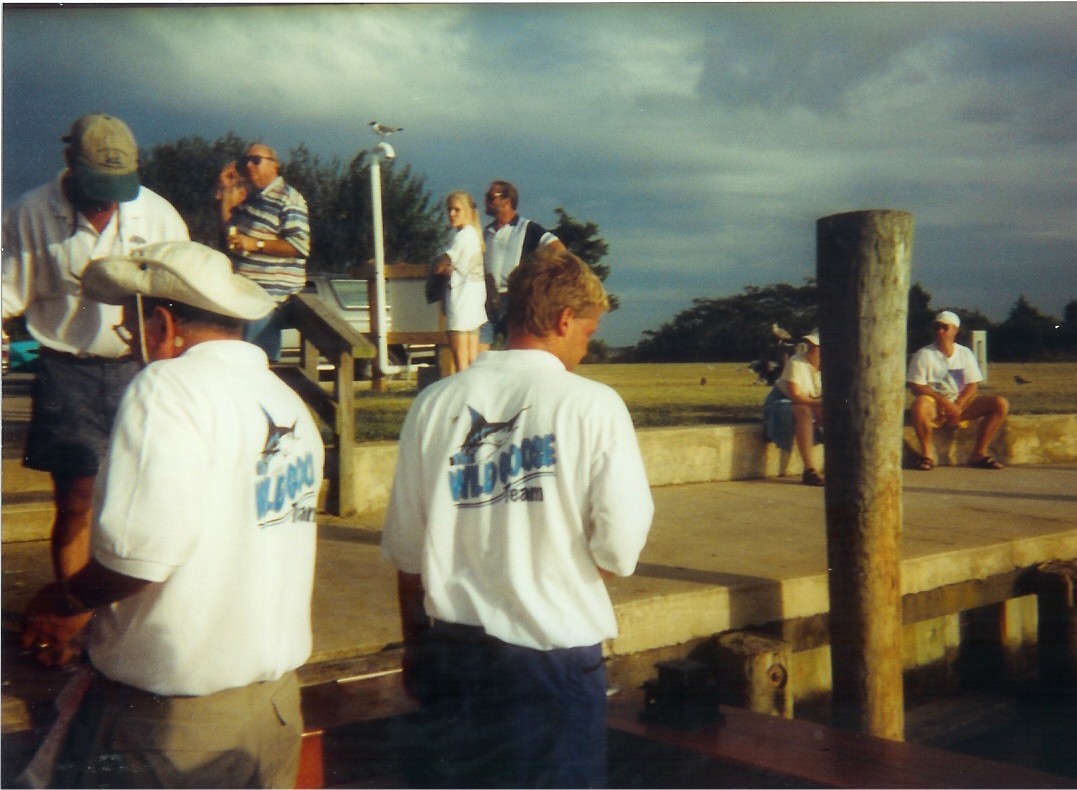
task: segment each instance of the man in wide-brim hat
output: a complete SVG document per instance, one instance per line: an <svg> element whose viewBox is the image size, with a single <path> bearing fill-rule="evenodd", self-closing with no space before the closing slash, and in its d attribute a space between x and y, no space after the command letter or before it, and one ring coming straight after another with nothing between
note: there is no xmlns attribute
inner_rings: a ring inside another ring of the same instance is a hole
<svg viewBox="0 0 1077 790"><path fill-rule="evenodd" d="M240 339L246 322L268 314L275 302L258 286L233 272L226 256L198 243L153 244L134 254L93 260L83 276L83 288L93 299L124 306L121 332L149 364L132 382L121 403L104 471L103 491L92 523L92 560L68 581L45 587L26 612L38 639L63 641L65 618L94 610L87 650L95 673L65 748L55 786L98 786L106 780L127 786L294 787L302 730L296 670L312 651L310 612L315 552L315 511L325 458L320 436L302 400L270 371L264 351Z"/></svg>

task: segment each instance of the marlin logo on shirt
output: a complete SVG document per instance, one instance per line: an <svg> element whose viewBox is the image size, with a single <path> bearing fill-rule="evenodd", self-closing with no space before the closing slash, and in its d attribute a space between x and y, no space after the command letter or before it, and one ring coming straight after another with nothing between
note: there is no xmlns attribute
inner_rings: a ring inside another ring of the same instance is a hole
<svg viewBox="0 0 1077 790"><path fill-rule="evenodd" d="M523 411L522 410L508 420L501 422L490 422L481 414L473 408L468 407L472 422L471 428L466 436L459 453L453 456L453 464L472 463L476 460L476 455L481 448L483 444L490 444L494 450L503 445L509 440Z"/></svg>
<svg viewBox="0 0 1077 790"><path fill-rule="evenodd" d="M505 500L516 502L543 502L542 487L525 485L539 478L552 475L558 459L555 434L537 435L513 442L523 409L507 420L493 423L469 405L472 423L459 451L450 457L449 481L452 498L457 507L466 508L487 506ZM484 447L490 450L480 458L476 457Z"/></svg>
<svg viewBox="0 0 1077 790"><path fill-rule="evenodd" d="M280 452L287 442L294 441L295 422L289 427L279 426L275 424L272 417L263 405L262 410L266 417L268 425L266 441L257 466L257 474L264 474L273 456Z"/></svg>
<svg viewBox="0 0 1077 790"><path fill-rule="evenodd" d="M267 434L265 444L256 464L255 499L260 528L295 522L313 522L317 495L316 487L314 457L309 451L304 456L296 452L300 445L295 434L297 420L290 426L277 425L263 405L262 409L267 421Z"/></svg>

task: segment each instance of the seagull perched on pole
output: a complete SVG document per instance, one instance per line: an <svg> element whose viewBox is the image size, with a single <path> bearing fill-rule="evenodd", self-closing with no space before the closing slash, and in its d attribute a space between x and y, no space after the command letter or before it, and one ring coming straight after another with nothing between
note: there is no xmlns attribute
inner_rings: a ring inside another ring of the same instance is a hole
<svg viewBox="0 0 1077 790"><path fill-rule="evenodd" d="M396 132L403 131L403 127L395 127L380 123L376 121L372 121L369 125L374 132L380 136L386 137Z"/></svg>

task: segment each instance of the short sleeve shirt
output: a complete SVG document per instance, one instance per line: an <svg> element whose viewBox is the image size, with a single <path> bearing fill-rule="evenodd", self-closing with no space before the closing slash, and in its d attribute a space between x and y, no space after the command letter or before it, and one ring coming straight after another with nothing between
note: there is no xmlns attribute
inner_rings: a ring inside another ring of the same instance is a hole
<svg viewBox="0 0 1077 790"><path fill-rule="evenodd" d="M484 352L469 369L428 387L412 405L401 434L398 459L382 543L382 555L402 572L422 575L430 616L452 623L483 626L487 633L505 642L541 650L592 645L617 634L612 604L598 567L623 576L633 572L650 527L654 505L630 416L614 390L569 372L555 356L539 349Z"/></svg>
<svg viewBox="0 0 1077 790"><path fill-rule="evenodd" d="M232 256L235 271L262 286L270 295L279 300L303 289L306 275L306 259L309 255L311 242L307 202L298 191L286 183L281 176L259 192L251 195L233 210L231 223L241 234L264 240L280 238L288 242L299 252L299 256L291 258L254 253Z"/></svg>
<svg viewBox="0 0 1077 790"><path fill-rule="evenodd" d="M910 361L907 374L907 383L914 384L927 385L950 401L955 401L962 390L970 384L983 382L983 376L973 352L966 346L955 344L953 354L948 358L934 343L917 351Z"/></svg>
<svg viewBox="0 0 1077 790"><path fill-rule="evenodd" d="M822 397L821 371L813 366L803 354L796 354L785 363L783 372L776 385L786 397L790 396L789 384L794 382L802 395L812 398L818 398Z"/></svg>
<svg viewBox="0 0 1077 790"><path fill-rule="evenodd" d="M494 222L487 225L484 231L485 251L484 258L485 272L493 278L498 291L503 293L507 291L509 275L520 263L523 258L533 253L538 249L556 240L555 236L537 223L517 215L509 222L497 229Z"/></svg>

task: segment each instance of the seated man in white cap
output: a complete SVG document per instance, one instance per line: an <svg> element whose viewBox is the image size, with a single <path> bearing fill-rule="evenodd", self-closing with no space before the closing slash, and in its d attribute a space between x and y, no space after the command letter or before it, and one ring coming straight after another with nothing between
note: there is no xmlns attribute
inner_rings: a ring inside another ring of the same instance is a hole
<svg viewBox="0 0 1077 790"><path fill-rule="evenodd" d="M826 482L814 467L811 448L822 441L822 412L821 353L818 329L806 335L797 353L786 361L782 373L764 402L764 429L766 437L787 453L791 451L794 440L803 462L802 482L806 485L820 487Z"/></svg>
<svg viewBox="0 0 1077 790"><path fill-rule="evenodd" d="M911 409L912 421L920 447L920 454L915 463L916 470L929 471L936 465L931 442L933 430L944 425L957 426L962 422L981 420L972 454L967 462L970 467L985 469L1002 469L1002 463L988 453L988 447L1008 413L1009 403L1001 396L978 394L978 384L984 378L972 350L955 342L961 320L953 311L945 310L936 315L933 326L936 340L915 353L910 361L907 374L907 385L914 397Z"/></svg>
<svg viewBox="0 0 1077 790"><path fill-rule="evenodd" d="M269 370L266 353L242 339L245 323L270 313L276 303L260 286L234 273L226 255L191 241L149 245L138 253L94 260L82 276L83 289L91 299L123 306L124 321L117 329L150 364L135 377L120 403L91 528L92 561L81 571L40 591L26 610L38 649L47 650L71 637L64 620L92 610L87 649L95 674L73 724L53 786L190 787L293 787L297 775L302 727L296 669L309 658L312 642L310 611L314 572L316 503L325 453L318 431L301 399Z"/></svg>

